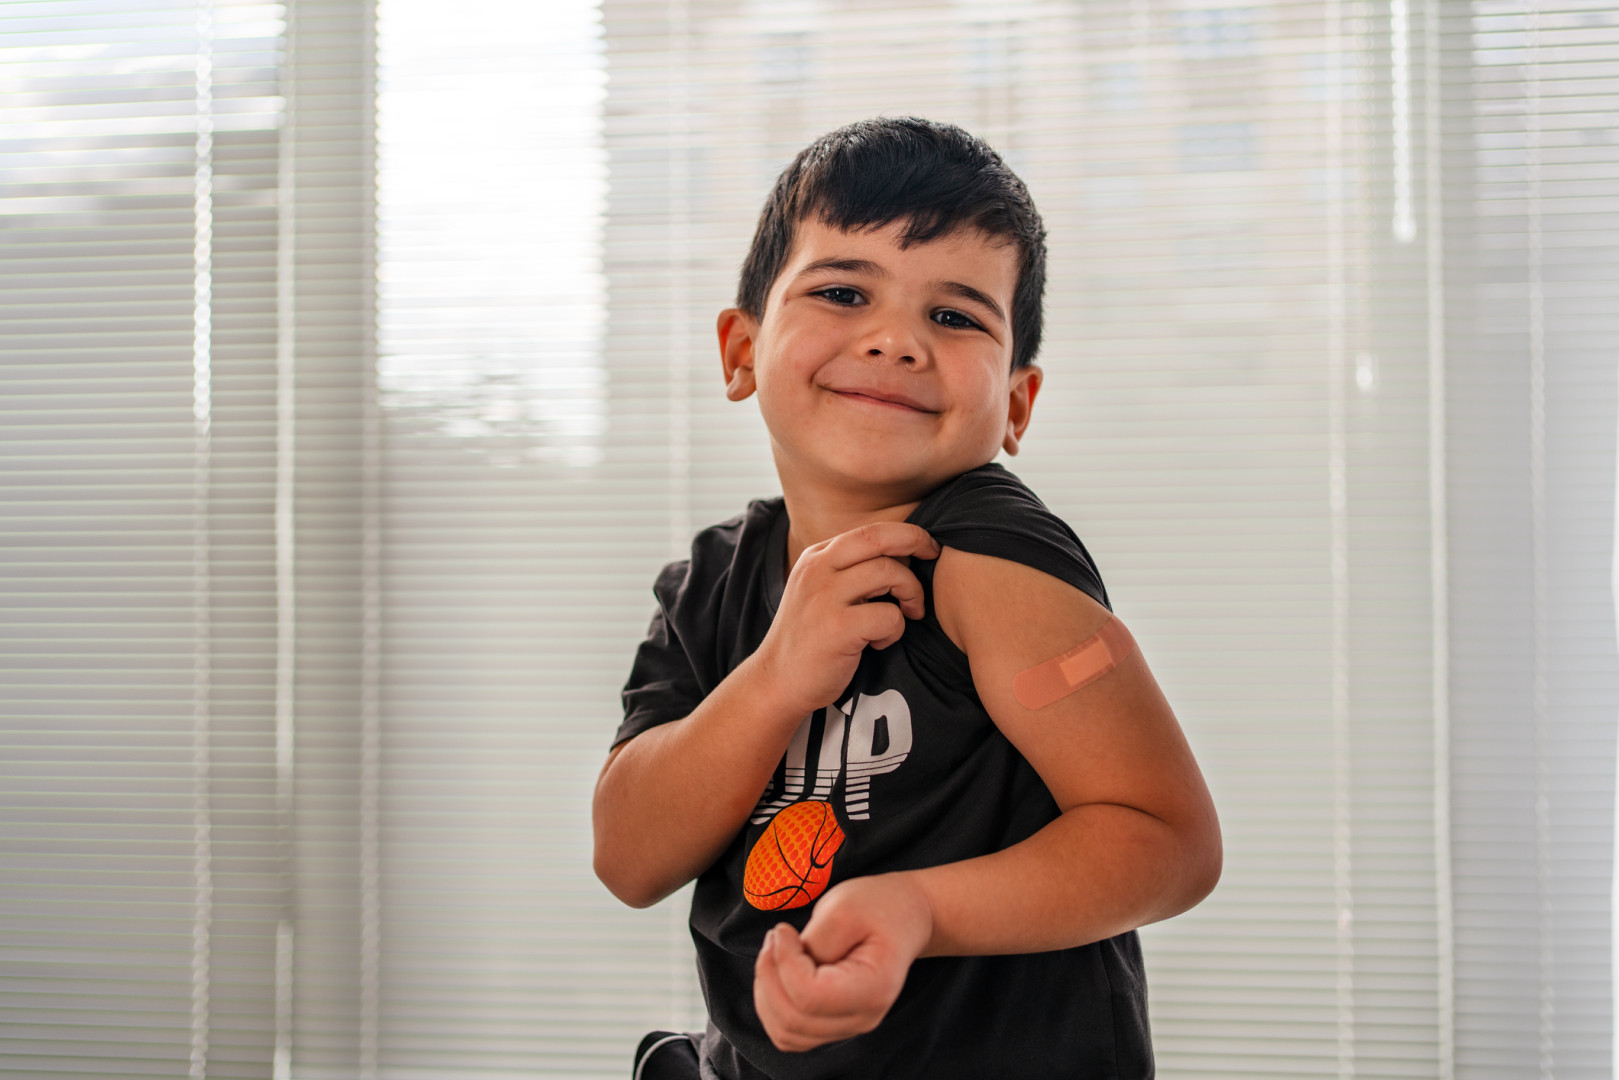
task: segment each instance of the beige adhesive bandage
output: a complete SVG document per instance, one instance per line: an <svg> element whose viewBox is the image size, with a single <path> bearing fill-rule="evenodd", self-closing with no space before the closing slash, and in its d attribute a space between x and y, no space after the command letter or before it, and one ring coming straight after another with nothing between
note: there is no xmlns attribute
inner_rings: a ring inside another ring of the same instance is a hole
<svg viewBox="0 0 1619 1080"><path fill-rule="evenodd" d="M1013 686L1015 697L1026 709L1038 710L1108 674L1135 649L1135 642L1122 622L1111 616L1097 632L1072 650L1020 672L1015 676Z"/></svg>

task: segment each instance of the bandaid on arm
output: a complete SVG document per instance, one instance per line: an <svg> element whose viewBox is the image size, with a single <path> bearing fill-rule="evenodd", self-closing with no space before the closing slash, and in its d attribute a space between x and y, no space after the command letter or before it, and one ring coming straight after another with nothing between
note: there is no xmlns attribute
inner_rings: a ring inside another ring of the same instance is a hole
<svg viewBox="0 0 1619 1080"><path fill-rule="evenodd" d="M1014 696L1026 709L1035 710L1043 708L1095 681L1110 672L1129 656L1136 646L1133 638L1122 622L1111 616L1096 633L1071 650L1018 673L1013 680Z"/></svg>

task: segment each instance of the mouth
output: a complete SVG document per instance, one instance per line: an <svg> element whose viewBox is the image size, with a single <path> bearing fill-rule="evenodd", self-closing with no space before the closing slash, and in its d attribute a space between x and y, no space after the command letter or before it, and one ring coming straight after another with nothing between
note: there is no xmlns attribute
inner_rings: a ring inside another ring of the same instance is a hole
<svg viewBox="0 0 1619 1080"><path fill-rule="evenodd" d="M905 394L862 387L824 387L832 393L845 399L903 411L927 414L932 414L938 411Z"/></svg>

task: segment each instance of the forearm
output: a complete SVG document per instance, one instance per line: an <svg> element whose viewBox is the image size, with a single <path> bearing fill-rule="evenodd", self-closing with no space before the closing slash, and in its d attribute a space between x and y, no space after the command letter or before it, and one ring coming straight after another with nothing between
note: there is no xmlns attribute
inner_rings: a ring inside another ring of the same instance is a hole
<svg viewBox="0 0 1619 1080"><path fill-rule="evenodd" d="M1141 811L1115 804L1087 804L1071 809L1026 840L999 853L901 874L925 896L932 912L933 931L923 955L969 955L1034 952L1072 947L1112 936L1187 911L1211 891L1219 875L1221 857L1218 827L1212 818L1174 825Z"/></svg>
<svg viewBox="0 0 1619 1080"><path fill-rule="evenodd" d="M886 649L903 635L906 620L923 616L922 585L899 559L911 556L936 557L940 547L919 527L901 522L873 522L806 548L791 568L775 617L764 641L685 718L645 731L614 749L598 780L593 807L596 874L617 897L634 906L651 905L706 869L744 825L797 730L811 712L830 704L853 676L867 647ZM896 604L866 602L882 594L894 596Z"/></svg>
<svg viewBox="0 0 1619 1080"><path fill-rule="evenodd" d="M748 817L801 720L771 692L772 676L763 663L751 658L731 673L687 718L647 730L615 749L597 782L593 804L594 862L597 875L618 898L636 907L653 904L702 872L723 850Z"/></svg>

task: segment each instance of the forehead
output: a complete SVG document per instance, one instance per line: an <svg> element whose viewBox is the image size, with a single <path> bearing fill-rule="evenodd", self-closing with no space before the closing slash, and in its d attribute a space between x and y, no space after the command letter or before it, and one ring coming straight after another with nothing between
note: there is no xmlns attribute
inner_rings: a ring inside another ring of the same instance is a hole
<svg viewBox="0 0 1619 1080"><path fill-rule="evenodd" d="M776 284L780 286L810 264L832 259L864 260L874 263L890 276L906 281L962 282L996 298L1009 312L1017 278L1018 250L1014 242L971 227L961 227L931 240L901 245L907 224L904 219L873 229L842 230L815 219L805 219L796 225L793 245Z"/></svg>

